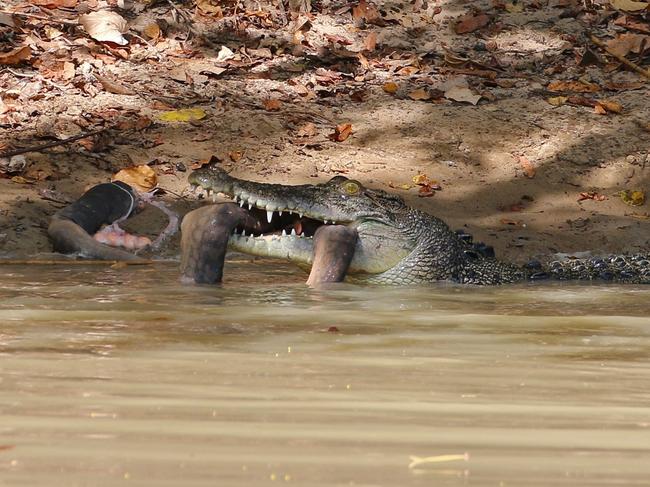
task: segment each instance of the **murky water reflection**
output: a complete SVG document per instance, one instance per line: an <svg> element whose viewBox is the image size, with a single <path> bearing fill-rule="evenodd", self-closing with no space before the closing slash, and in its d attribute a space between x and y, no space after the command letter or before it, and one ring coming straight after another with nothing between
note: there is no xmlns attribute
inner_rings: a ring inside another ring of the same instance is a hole
<svg viewBox="0 0 650 487"><path fill-rule="evenodd" d="M224 288L179 285L175 265L120 269L97 267L3 267L0 299L0 485L20 486L129 485L188 486L197 485L404 486L409 485L540 486L650 485L650 287L578 285L535 285L495 288L440 286L424 288L376 288L341 285L315 292L303 286L304 274L274 264L242 263L229 266ZM410 455L448 461L428 462L409 468ZM437 456L469 454L468 460Z"/></svg>

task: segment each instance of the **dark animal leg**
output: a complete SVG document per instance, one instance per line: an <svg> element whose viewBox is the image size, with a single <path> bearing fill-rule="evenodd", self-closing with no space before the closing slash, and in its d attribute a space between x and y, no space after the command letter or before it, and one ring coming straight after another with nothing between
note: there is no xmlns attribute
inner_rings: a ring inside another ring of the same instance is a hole
<svg viewBox="0 0 650 487"><path fill-rule="evenodd" d="M104 260L129 261L137 261L142 259L131 253L102 244L95 240L82 228L71 220L54 216L48 228L48 233L53 243L55 251L63 253L79 253L85 257Z"/></svg>
<svg viewBox="0 0 650 487"><path fill-rule="evenodd" d="M313 287L323 283L343 281L353 256L358 236L356 230L340 225L328 225L319 227L314 234L314 253L312 267L307 283L308 285Z"/></svg>
<svg viewBox="0 0 650 487"><path fill-rule="evenodd" d="M223 266L229 238L236 226L243 223L248 217L245 211L233 202L202 207L186 214L181 223L181 280L197 283L213 284L221 282L223 275Z"/></svg>

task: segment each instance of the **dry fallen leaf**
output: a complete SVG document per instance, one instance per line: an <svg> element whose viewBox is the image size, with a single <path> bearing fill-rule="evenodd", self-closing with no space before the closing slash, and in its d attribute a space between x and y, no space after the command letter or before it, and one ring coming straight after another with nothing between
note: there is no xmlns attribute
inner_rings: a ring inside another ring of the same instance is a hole
<svg viewBox="0 0 650 487"><path fill-rule="evenodd" d="M219 4L219 1L209 0L196 0L196 6L204 13L219 18L223 17L223 13L222 8Z"/></svg>
<svg viewBox="0 0 650 487"><path fill-rule="evenodd" d="M0 25L4 25L8 26L12 28L16 27L16 24L11 14L6 12L0 12Z"/></svg>
<svg viewBox="0 0 650 487"><path fill-rule="evenodd" d="M580 192L579 196L577 200L579 202L585 200L603 201L607 199L608 198L604 195L596 192Z"/></svg>
<svg viewBox="0 0 650 487"><path fill-rule="evenodd" d="M522 221L520 220L516 220L504 218L502 218L501 220L500 218L500 223L505 225L518 226L522 226Z"/></svg>
<svg viewBox="0 0 650 487"><path fill-rule="evenodd" d="M349 122L344 124L340 124L335 127L335 132L329 136L330 140L338 142L342 142L346 140L352 133L352 126Z"/></svg>
<svg viewBox="0 0 650 487"><path fill-rule="evenodd" d="M556 97L548 97L546 101L550 104L554 106L561 106L565 104L567 100L567 96L558 96Z"/></svg>
<svg viewBox="0 0 650 487"><path fill-rule="evenodd" d="M311 122L307 122L296 131L295 135L298 137L311 137L316 135L317 134L317 130L315 124Z"/></svg>
<svg viewBox="0 0 650 487"><path fill-rule="evenodd" d="M469 88L461 86L452 86L451 88L447 89L444 93L445 98L460 102L467 102L476 105L481 98L481 95L478 95L472 92Z"/></svg>
<svg viewBox="0 0 650 487"><path fill-rule="evenodd" d="M19 184L34 184L36 181L28 179L22 176L16 175L18 176L15 176L11 177L11 181L12 181Z"/></svg>
<svg viewBox="0 0 650 487"><path fill-rule="evenodd" d="M607 111L601 104L597 103L594 106L594 113L601 115L606 115L607 113Z"/></svg>
<svg viewBox="0 0 650 487"><path fill-rule="evenodd" d="M622 105L616 101L603 99L604 100L597 100L595 108L601 107L608 113L621 113L623 109Z"/></svg>
<svg viewBox="0 0 650 487"><path fill-rule="evenodd" d="M615 9L632 12L636 12L641 11L649 7L650 3L646 2L640 2L632 0L610 0L610 3Z"/></svg>
<svg viewBox="0 0 650 487"><path fill-rule="evenodd" d="M178 110L170 111L163 113L158 116L159 120L163 121L172 122L185 122L196 121L205 118L207 115L203 109L199 108L190 108L188 109L182 109Z"/></svg>
<svg viewBox="0 0 650 487"><path fill-rule="evenodd" d="M598 85L591 83L587 83L580 81L556 81L549 83L547 90L560 92L569 91L583 93L595 92L600 91L600 87Z"/></svg>
<svg viewBox="0 0 650 487"><path fill-rule="evenodd" d="M381 23L381 17L379 12L375 6L369 4L366 0L360 0L356 6L352 7L352 16L356 23L359 24L363 23L364 21L368 23Z"/></svg>
<svg viewBox="0 0 650 487"><path fill-rule="evenodd" d="M155 41L159 39L162 35L161 29L157 22L153 22L146 25L142 31L145 37Z"/></svg>
<svg viewBox="0 0 650 487"><path fill-rule="evenodd" d="M234 52L225 46L222 46L215 60L218 63L227 61L234 58L235 56Z"/></svg>
<svg viewBox="0 0 650 487"><path fill-rule="evenodd" d="M524 8L522 2L506 2L504 6L505 10L510 13L519 13L523 12Z"/></svg>
<svg viewBox="0 0 650 487"><path fill-rule="evenodd" d="M645 193L640 190L625 190L618 193L623 202L629 205L634 206L642 206L645 202Z"/></svg>
<svg viewBox="0 0 650 487"><path fill-rule="evenodd" d="M369 51L374 51L376 47L377 40L377 36L376 32L370 32L367 36L364 41L364 50Z"/></svg>
<svg viewBox="0 0 650 487"><path fill-rule="evenodd" d="M121 170L113 176L112 180L117 181L121 181L128 184L141 192L149 192L157 186L157 177L155 172L149 165L140 165L138 166L132 166Z"/></svg>
<svg viewBox="0 0 650 487"><path fill-rule="evenodd" d="M534 165L528 160L526 156L520 156L519 155L518 160L523 170L526 177L528 178L532 178L534 177L536 173L536 169Z"/></svg>
<svg viewBox="0 0 650 487"><path fill-rule="evenodd" d="M62 7L67 8L74 8L77 6L78 0L32 0L31 3L40 6L50 8L58 8Z"/></svg>
<svg viewBox="0 0 650 487"><path fill-rule="evenodd" d="M102 76L95 74L95 76L100 83L107 92L115 94L126 95L134 95L137 93L128 87L118 82L114 81Z"/></svg>
<svg viewBox="0 0 650 487"><path fill-rule="evenodd" d="M419 88L409 93L408 96L413 100L429 100L431 97L427 90L423 88Z"/></svg>
<svg viewBox="0 0 650 487"><path fill-rule="evenodd" d="M396 83L392 82L386 82L382 87L382 89L386 92L391 94L395 94L396 93L398 89L398 85Z"/></svg>
<svg viewBox="0 0 650 487"><path fill-rule="evenodd" d="M79 23L93 39L102 42L112 42L119 45L125 45L129 42L121 35L128 30L128 25L125 19L115 12L105 10L101 10L83 15L79 16Z"/></svg>
<svg viewBox="0 0 650 487"><path fill-rule="evenodd" d="M483 14L475 15L469 14L460 18L456 24L454 29L457 34L461 34L473 32L487 25L490 21L490 16Z"/></svg>
<svg viewBox="0 0 650 487"><path fill-rule="evenodd" d="M282 103L279 99L267 99L263 100L264 109L268 111L277 111L281 109Z"/></svg>
<svg viewBox="0 0 650 487"><path fill-rule="evenodd" d="M235 150L228 153L229 158L234 162L237 162L243 158L244 152L239 150Z"/></svg>
<svg viewBox="0 0 650 487"><path fill-rule="evenodd" d="M28 46L22 46L5 53L0 53L0 64L10 65L17 64L27 59L31 56L31 48Z"/></svg>
<svg viewBox="0 0 650 487"><path fill-rule="evenodd" d="M640 34L628 33L619 34L616 38L610 40L606 43L608 52L620 56L626 56L631 52L638 54L650 48L650 36Z"/></svg>

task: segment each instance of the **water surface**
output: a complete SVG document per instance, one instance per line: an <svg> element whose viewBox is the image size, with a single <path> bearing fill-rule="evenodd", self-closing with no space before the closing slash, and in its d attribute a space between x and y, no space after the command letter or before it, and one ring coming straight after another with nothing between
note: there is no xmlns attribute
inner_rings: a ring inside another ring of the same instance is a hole
<svg viewBox="0 0 650 487"><path fill-rule="evenodd" d="M579 486L650 485L650 287L555 284L478 288L445 285L415 288L387 288L340 285L314 292L303 285L305 274L278 264L241 262L229 265L224 287L180 286L175 264L117 269L94 266L55 266L3 267L0 288L0 486L112 486L116 485L205 486L297 485L302 486ZM438 460L411 465L413 455Z"/></svg>

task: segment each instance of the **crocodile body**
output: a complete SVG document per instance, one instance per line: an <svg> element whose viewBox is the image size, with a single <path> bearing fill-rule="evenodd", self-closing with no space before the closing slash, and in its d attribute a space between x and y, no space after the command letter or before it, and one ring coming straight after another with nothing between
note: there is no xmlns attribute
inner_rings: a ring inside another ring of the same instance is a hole
<svg viewBox="0 0 650 487"><path fill-rule="evenodd" d="M650 283L650 256L643 255L582 259L551 262L545 265L534 263L522 267L496 259L490 248L482 244L472 244L470 236L452 231L441 219L408 206L400 197L375 189L366 188L357 181L339 175L325 183L314 185L287 185L253 182L232 177L217 166L194 171L189 178L190 184L209 192L222 193L239 203L242 213L228 228L229 235L221 242L233 250L259 256L286 259L308 269L314 261L314 245L312 237L319 227L335 225L345 227L357 236L353 255L345 276L346 281L401 285L414 285L439 281L448 281L465 284L489 285L511 283L532 279L550 278L580 280L600 280L634 283ZM201 236L210 224L209 219L190 218L185 228L183 256L203 245ZM207 215L212 210L203 210Z"/></svg>

